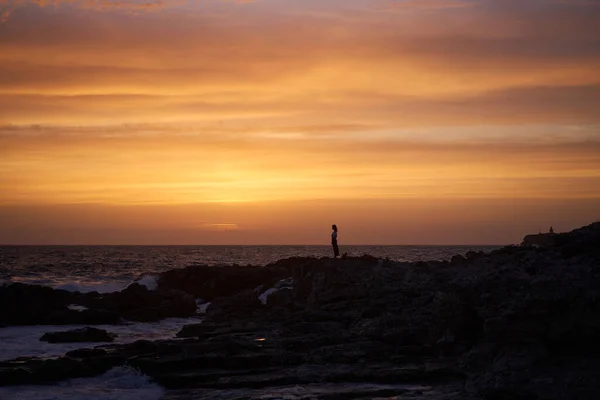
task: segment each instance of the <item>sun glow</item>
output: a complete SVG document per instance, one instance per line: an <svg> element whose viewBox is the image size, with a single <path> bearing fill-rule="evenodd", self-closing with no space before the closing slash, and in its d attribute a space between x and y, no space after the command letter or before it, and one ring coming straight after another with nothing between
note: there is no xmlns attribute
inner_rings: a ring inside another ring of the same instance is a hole
<svg viewBox="0 0 600 400"><path fill-rule="evenodd" d="M600 122L597 104L600 97L600 59L597 53L595 7L585 2L529 2L527 7L517 2L396 2L385 5L365 0L320 2L234 1L158 2L140 8L138 2L0 1L0 218L8 221L0 231L0 239L9 242L49 242L64 232L64 241L86 237L94 243L120 237L125 241L209 242L321 242L317 228L333 218L361 234L356 243L378 238L387 242L448 241L443 226L468 226L483 236L465 237L464 241L500 242L539 225L549 216L561 217L566 231L600 216ZM55 207L76 213L80 207L104 217L86 222L89 236L76 232L67 215L56 221ZM12 237L24 227L28 220L36 234ZM502 222L494 217L499 209L507 212ZM121 210L129 210L135 218L128 220ZM484 221L501 228L489 231ZM37 225L28 215L47 222Z"/></svg>

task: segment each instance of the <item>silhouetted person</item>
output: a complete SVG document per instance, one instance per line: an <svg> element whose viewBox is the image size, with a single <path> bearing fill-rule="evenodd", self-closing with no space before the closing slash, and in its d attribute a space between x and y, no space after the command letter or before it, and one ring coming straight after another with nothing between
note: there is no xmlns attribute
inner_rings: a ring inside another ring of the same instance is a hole
<svg viewBox="0 0 600 400"><path fill-rule="evenodd" d="M338 229L336 225L335 224L331 226L333 231L331 235L331 240L332 246L334 253L334 258L337 258L339 255L339 249L337 241L337 233Z"/></svg>
<svg viewBox="0 0 600 400"><path fill-rule="evenodd" d="M551 226L549 230L549 232L550 234L554 234L555 233L553 227Z"/></svg>

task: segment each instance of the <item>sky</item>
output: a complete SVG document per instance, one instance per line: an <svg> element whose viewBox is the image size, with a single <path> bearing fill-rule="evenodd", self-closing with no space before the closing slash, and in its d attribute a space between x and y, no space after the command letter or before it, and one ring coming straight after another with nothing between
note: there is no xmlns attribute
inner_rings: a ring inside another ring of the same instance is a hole
<svg viewBox="0 0 600 400"><path fill-rule="evenodd" d="M600 220L600 11L600 0L146 0L0 0L0 244L328 244L331 224L338 224L340 244L518 244L524 235L548 230L566 231Z"/></svg>

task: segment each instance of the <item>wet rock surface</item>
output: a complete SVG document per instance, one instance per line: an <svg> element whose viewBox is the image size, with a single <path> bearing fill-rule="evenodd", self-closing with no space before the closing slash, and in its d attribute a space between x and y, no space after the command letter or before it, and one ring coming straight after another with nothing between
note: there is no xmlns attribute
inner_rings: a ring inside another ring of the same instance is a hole
<svg viewBox="0 0 600 400"><path fill-rule="evenodd" d="M45 333L39 340L51 343L63 343L86 342L113 342L116 336L115 334L110 333L105 330L89 327L77 329L66 331Z"/></svg>
<svg viewBox="0 0 600 400"><path fill-rule="evenodd" d="M0 287L0 304L11 304L11 307L0 307L0 324L8 326L15 325L94 325L117 324L123 319L133 321L154 321L171 317L188 317L194 315L197 309L195 299L192 295L180 290L168 289L151 291L144 286L135 283L120 292L101 294L97 292L86 293L72 292L34 285L16 283ZM73 304L83 306L88 309L76 310L68 308Z"/></svg>
<svg viewBox="0 0 600 400"><path fill-rule="evenodd" d="M217 279L218 270L211 271L207 283L190 291L190 281L198 283L207 267L192 267L171 273L168 288L212 300L204 323L185 326L173 340L141 341L126 345L109 345L73 352L54 360L21 359L0 363L0 384L47 383L82 376L94 376L120 364L137 368L167 389L165 399L252 399L256 398L333 399L402 398L441 399L595 399L600 389L596 379L600 370L600 257L597 247L600 240L600 223L560 236L559 244L545 248L509 247L487 254L473 253L450 262L397 263L368 257L333 259L287 259L266 267L264 272L253 274L238 266L242 283L233 284L224 278L235 278L234 266ZM264 302L259 297L272 288Z"/></svg>

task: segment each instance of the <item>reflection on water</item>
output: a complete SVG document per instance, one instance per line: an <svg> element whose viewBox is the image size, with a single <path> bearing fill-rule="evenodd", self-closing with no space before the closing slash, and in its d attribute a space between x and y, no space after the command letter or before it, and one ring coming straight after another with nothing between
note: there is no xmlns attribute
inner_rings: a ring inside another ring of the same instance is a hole
<svg viewBox="0 0 600 400"><path fill-rule="evenodd" d="M287 257L331 257L331 250L329 246L1 246L0 251L0 282L19 282L51 286L71 291L77 290L84 292L96 290L100 292L120 291L142 274L155 274L174 268L180 268L195 264L216 265L232 264L245 265L264 265ZM449 259L456 254L465 254L468 250L481 251L488 251L498 247L483 246L341 246L341 251L351 256L358 256L366 254L398 261L438 260Z"/></svg>

